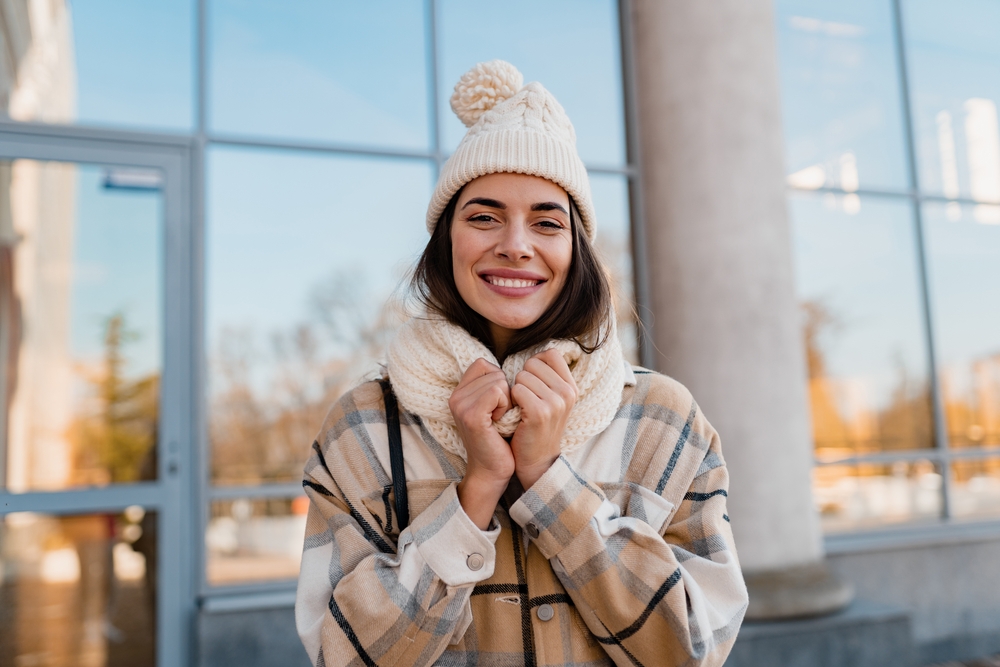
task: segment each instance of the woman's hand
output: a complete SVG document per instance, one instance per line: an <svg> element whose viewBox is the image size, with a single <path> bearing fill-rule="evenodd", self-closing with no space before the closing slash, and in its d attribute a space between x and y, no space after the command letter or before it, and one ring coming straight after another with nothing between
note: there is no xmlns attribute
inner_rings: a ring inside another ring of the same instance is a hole
<svg viewBox="0 0 1000 667"><path fill-rule="evenodd" d="M481 357L467 369L449 400L449 406L467 453L467 466L465 475L458 486L458 496L465 512L480 529L486 529L489 525L498 502L504 492L515 469L515 460L510 446L499 434L493 425L511 406L511 392L503 371Z"/></svg>
<svg viewBox="0 0 1000 667"><path fill-rule="evenodd" d="M516 377L511 392L512 399L521 409L521 420L511 440L516 475L526 491L544 474L560 454L560 445L569 414L577 398L577 387L563 356L556 350L550 349L533 357L526 362L523 369Z"/></svg>

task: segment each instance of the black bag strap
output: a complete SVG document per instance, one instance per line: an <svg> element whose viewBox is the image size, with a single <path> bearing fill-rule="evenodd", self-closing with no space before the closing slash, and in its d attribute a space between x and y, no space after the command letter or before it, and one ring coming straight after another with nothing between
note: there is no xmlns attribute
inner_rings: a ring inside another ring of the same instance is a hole
<svg viewBox="0 0 1000 667"><path fill-rule="evenodd" d="M399 532L401 533L409 524L409 513L400 423L397 399L388 380L384 379L379 381L383 391L390 458L391 472L394 494L394 502Z"/></svg>

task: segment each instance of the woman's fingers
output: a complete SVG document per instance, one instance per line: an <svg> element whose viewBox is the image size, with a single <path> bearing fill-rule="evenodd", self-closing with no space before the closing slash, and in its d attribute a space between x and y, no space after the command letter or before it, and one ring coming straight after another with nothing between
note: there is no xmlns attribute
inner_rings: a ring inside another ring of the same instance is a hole
<svg viewBox="0 0 1000 667"><path fill-rule="evenodd" d="M512 405L509 386L503 372L496 366L483 359L479 359L467 369L448 402L456 421L484 428L501 417Z"/></svg>
<svg viewBox="0 0 1000 667"><path fill-rule="evenodd" d="M560 398L569 408L575 403L577 396L577 387L568 367L561 355L555 350L549 350L529 359L525 364L524 369L517 377L515 383L522 383L522 379L526 381L530 378L536 378L549 390ZM549 396L539 385L538 391L532 390L536 395L543 399Z"/></svg>
<svg viewBox="0 0 1000 667"><path fill-rule="evenodd" d="M566 382L570 384L575 388L575 381L572 376L570 369L563 356L557 349L549 349L531 358L529 362L533 360L542 362L553 370Z"/></svg>

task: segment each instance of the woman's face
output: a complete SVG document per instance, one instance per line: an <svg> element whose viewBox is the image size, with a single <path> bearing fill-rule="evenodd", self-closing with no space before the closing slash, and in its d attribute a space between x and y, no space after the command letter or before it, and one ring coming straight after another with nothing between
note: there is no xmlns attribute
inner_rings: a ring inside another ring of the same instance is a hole
<svg viewBox="0 0 1000 667"><path fill-rule="evenodd" d="M569 212L569 197L561 187L543 178L523 174L499 173L480 177L467 184L460 195L451 227L454 279L459 293L467 305L488 320L495 345L501 352L514 331L524 328L535 322L552 304L563 289L572 260L573 245Z"/></svg>

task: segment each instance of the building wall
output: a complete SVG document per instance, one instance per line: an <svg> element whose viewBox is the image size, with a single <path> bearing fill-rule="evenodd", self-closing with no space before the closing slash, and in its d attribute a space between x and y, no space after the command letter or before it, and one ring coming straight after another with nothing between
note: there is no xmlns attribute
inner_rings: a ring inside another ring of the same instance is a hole
<svg viewBox="0 0 1000 667"><path fill-rule="evenodd" d="M899 606L909 611L914 641L928 651L946 649L950 643L954 651L948 652L949 656L969 645L992 640L992 647L972 648L971 654L980 655L1000 650L1000 564L1000 539L983 541L952 543L830 555L828 559L831 568L845 580L854 583L858 596L870 600Z"/></svg>

